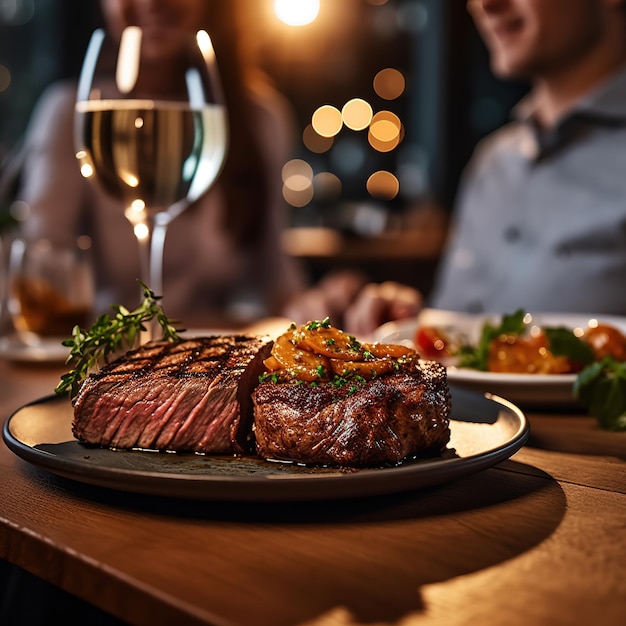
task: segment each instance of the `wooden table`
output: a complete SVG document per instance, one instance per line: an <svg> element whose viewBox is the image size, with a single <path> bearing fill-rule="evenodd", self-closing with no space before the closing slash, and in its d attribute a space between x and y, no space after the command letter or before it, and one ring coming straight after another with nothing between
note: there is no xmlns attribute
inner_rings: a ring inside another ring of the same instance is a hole
<svg viewBox="0 0 626 626"><path fill-rule="evenodd" d="M0 443L0 557L132 625L193 624L274 626L299 625L446 625L621 625L626 623L626 434L602 432L592 419L581 415L530 413L532 437L528 445L503 464L444 486L410 493L352 501L299 504L250 504L176 501L99 489L58 478L26 463ZM62 369L13 365L0 361L0 414L3 419L21 405L51 392Z"/></svg>

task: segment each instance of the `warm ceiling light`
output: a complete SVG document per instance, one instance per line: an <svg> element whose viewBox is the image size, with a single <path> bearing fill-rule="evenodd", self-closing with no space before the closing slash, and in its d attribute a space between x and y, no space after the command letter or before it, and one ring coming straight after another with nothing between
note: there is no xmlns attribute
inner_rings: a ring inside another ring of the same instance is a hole
<svg viewBox="0 0 626 626"><path fill-rule="evenodd" d="M320 7L320 0L274 0L274 11L277 18L286 24L292 26L300 26L308 24L314 21L317 17Z"/></svg>

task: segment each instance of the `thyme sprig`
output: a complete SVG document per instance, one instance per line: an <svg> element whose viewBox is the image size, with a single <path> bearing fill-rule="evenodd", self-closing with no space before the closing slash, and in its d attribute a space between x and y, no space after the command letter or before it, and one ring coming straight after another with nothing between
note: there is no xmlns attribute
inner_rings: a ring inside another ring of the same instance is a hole
<svg viewBox="0 0 626 626"><path fill-rule="evenodd" d="M102 314L87 331L76 325L72 331L72 337L62 341L63 345L71 348L65 364L73 364L73 369L63 375L55 390L56 394L69 393L71 397L75 396L82 382L93 369L109 362L110 356L133 347L140 333L147 330L147 324L155 319L162 330L162 340L177 341L179 332L183 329L176 329L176 320L170 320L159 302L162 296L158 296L139 280L144 296L143 302L132 312L120 305L112 305L113 314Z"/></svg>

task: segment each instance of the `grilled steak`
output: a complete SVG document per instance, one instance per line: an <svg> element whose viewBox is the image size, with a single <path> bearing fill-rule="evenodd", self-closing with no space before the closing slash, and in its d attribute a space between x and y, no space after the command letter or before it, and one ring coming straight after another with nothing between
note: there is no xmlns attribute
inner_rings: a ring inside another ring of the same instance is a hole
<svg viewBox="0 0 626 626"><path fill-rule="evenodd" d="M153 342L120 357L86 379L74 401L73 435L84 443L113 448L139 448L176 451L189 451L214 454L241 453L249 450L252 414L251 391L256 384L271 346L270 338L237 335L196 338L177 342Z"/></svg>
<svg viewBox="0 0 626 626"><path fill-rule="evenodd" d="M418 361L412 368L377 378L355 386L346 385L339 387L331 382L322 382L315 385L295 382L262 382L252 393L254 405L254 429L257 453L265 458L287 460L308 464L336 465L350 467L396 464L407 458L429 450L437 452L444 448L450 437L449 424L450 398L445 367L435 362Z"/></svg>

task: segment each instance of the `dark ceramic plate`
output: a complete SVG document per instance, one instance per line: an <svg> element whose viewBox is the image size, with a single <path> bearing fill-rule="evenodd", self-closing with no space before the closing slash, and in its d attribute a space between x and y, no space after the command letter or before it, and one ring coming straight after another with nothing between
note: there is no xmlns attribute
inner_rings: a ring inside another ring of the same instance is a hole
<svg viewBox="0 0 626 626"><path fill-rule="evenodd" d="M71 432L72 409L67 397L47 397L21 407L3 425L3 440L16 455L38 467L60 476L93 485L131 492L181 498L239 501L286 501L331 499L379 495L434 486L483 470L508 458L523 446L530 434L526 417L514 404L495 396L451 387L452 403L451 440L446 451L440 456L418 459L399 466L342 471L337 469L304 467L293 464L270 462L253 457L237 458L141 451L123 451L86 447L74 439Z"/></svg>

